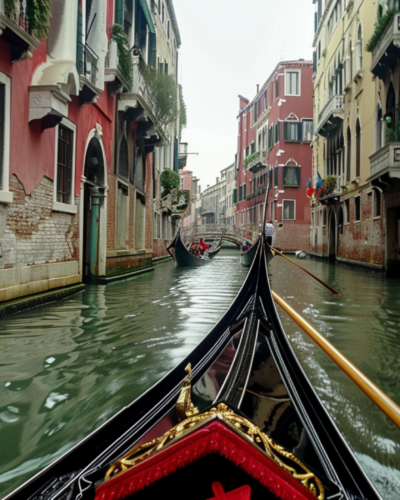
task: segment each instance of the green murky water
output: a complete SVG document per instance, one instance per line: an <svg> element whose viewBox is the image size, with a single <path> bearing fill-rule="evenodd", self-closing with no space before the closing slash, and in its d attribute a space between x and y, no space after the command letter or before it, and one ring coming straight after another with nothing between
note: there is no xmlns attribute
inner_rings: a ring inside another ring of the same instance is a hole
<svg viewBox="0 0 400 500"><path fill-rule="evenodd" d="M234 250L224 250L207 266L183 270L175 268L172 262L158 266L155 272L106 286L89 286L85 292L64 301L33 309L0 321L0 499L76 443L147 389L193 349L225 311L242 285L247 271L239 265L239 253ZM383 279L357 270L351 270L310 259L298 262L339 290L342 294L336 298L301 271L283 259L275 258L271 264L273 288L325 335L338 348L400 405L400 281ZM384 498L394 498L400 488L400 432L336 366L282 313L283 324L303 367L328 410Z"/></svg>

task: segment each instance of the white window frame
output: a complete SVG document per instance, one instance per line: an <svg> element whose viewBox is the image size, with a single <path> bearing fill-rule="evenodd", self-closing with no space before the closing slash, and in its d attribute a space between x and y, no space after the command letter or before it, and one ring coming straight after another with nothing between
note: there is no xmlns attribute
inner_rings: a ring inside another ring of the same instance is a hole
<svg viewBox="0 0 400 500"><path fill-rule="evenodd" d="M289 69L285 69L285 73L284 90L284 95L287 96L301 96L301 70L299 69L293 69L287 68ZM287 93L287 75L290 73L297 73L298 75L298 94Z"/></svg>
<svg viewBox="0 0 400 500"><path fill-rule="evenodd" d="M75 124L69 120L65 118L63 118L60 123L55 130L55 149L54 172L54 184L53 201L53 205L52 209L56 212L61 212L73 214L76 214L78 208L75 202L75 179L76 157L76 132L77 128ZM71 201L70 203L63 203L57 201L57 178L58 146L59 125L63 125L65 127L69 129L73 132L73 147L72 160Z"/></svg>
<svg viewBox="0 0 400 500"><path fill-rule="evenodd" d="M9 192L10 157L10 136L11 114L11 78L0 71L0 83L5 85L5 97L4 102L5 106L4 115L4 134L3 179L3 187L0 191L0 203L9 204L13 202L13 193Z"/></svg>
<svg viewBox="0 0 400 500"><path fill-rule="evenodd" d="M283 199L282 202L282 220L286 220L287 221L291 220L295 221L296 219L296 200L294 199ZM294 203L294 218L292 219L288 218L290 219L284 217L285 206L285 202L287 202L289 201Z"/></svg>

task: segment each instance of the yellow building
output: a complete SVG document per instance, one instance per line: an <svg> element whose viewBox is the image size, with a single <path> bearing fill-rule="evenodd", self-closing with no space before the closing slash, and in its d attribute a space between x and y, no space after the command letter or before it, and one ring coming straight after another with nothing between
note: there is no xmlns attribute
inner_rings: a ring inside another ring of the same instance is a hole
<svg viewBox="0 0 400 500"><path fill-rule="evenodd" d="M377 7L373 0L314 0L316 7L316 29L314 41L315 86L314 101L314 185L316 191L312 199L311 249L313 253L334 260L383 269L385 265L385 252L382 248L385 219L382 208L382 186L371 182L370 156L376 151L376 78L371 72L371 53L366 51L366 45L374 33Z"/></svg>

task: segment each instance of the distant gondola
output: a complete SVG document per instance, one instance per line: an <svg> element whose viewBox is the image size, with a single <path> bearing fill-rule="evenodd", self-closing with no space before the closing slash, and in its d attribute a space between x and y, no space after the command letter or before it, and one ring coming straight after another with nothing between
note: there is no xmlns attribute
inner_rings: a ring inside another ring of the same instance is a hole
<svg viewBox="0 0 400 500"><path fill-rule="evenodd" d="M222 245L222 237L215 246L213 244L208 251L208 256L211 258L218 254L221 249Z"/></svg>
<svg viewBox="0 0 400 500"><path fill-rule="evenodd" d="M189 250L184 243L182 239L180 230L178 230L177 235L167 248L167 250L173 258L175 262L177 267L186 267L199 266L207 264L210 260L207 253L204 255L196 255Z"/></svg>
<svg viewBox="0 0 400 500"><path fill-rule="evenodd" d="M217 499L235 499L360 500L375 500L380 498L314 391L288 342L275 306L268 275L265 235L261 235L255 246L256 254L244 284L226 313L192 353L149 390L67 453L8 497L14 500L86 500L188 498L196 500ZM183 375L189 362L192 368L190 380Z"/></svg>

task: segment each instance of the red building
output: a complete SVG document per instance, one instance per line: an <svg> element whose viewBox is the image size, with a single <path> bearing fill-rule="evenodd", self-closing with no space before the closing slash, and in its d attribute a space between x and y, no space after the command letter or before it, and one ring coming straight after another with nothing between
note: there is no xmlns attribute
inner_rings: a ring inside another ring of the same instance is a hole
<svg viewBox="0 0 400 500"><path fill-rule="evenodd" d="M267 218L273 220L276 228L274 244L284 250L308 250L311 218L310 202L306 195L308 177L312 178L312 153L311 144L313 133L313 100L312 61L297 60L279 63L273 72L251 101L239 96L238 137L238 146L237 161L238 166L237 199L235 218L236 224L257 231L261 226L263 218L266 190L269 181L270 187L267 203Z"/></svg>

